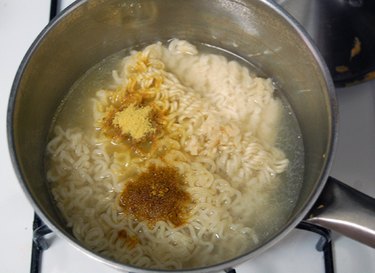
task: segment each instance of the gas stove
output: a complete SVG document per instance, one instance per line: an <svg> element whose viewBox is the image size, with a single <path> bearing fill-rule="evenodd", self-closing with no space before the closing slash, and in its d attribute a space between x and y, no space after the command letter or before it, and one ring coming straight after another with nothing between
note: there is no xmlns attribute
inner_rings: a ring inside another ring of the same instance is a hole
<svg viewBox="0 0 375 273"><path fill-rule="evenodd" d="M3 121L0 125L2 130L0 144L2 185L0 207L3 219L0 229L2 235L0 272L30 272L32 251L33 223L34 212L22 191L12 168L7 146L5 122L8 97L14 76L21 60L31 43L50 19L51 5L53 10L57 1L43 0L23 1L0 0L0 34L2 38L0 54L1 117ZM375 250L336 233L319 230L324 236L302 226L294 230L279 243L261 255L233 269L238 273L247 272L254 273L327 272L345 273L360 272L365 273L375 272ZM331 175L353 187L371 196L375 197L375 120L375 81L373 80L349 87L336 89L340 113L339 120L339 140ZM85 255L65 241L45 229L46 236L42 236L49 247L41 253L40 272L56 273L69 272L90 272L113 273L117 271ZM324 238L331 240L332 260L329 251L319 251L319 247L327 246ZM58 1L58 7L60 11L73 1L72 0ZM37 226L44 226L40 223L36 222Z"/></svg>

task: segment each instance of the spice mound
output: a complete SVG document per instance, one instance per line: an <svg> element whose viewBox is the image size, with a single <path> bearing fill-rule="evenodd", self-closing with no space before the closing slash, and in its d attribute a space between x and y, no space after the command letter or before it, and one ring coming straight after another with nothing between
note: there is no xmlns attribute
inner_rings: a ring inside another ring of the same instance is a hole
<svg viewBox="0 0 375 273"><path fill-rule="evenodd" d="M150 114L151 110L152 110L150 106L142 107L137 107L133 104L121 111L116 113L113 122L114 125L119 127L123 135L127 134L130 135L133 139L138 140L142 138L148 134L155 132L155 129L152 124L150 120Z"/></svg>
<svg viewBox="0 0 375 273"><path fill-rule="evenodd" d="M149 226L153 227L156 222L161 221L169 222L176 227L183 225L187 220L189 212L189 206L191 202L191 197L189 193L184 190L184 179L178 172L178 170L172 167L158 167L152 164L146 172L140 174L136 180L129 181L120 197L120 204L125 213L132 215L137 221L147 221Z"/></svg>
<svg viewBox="0 0 375 273"><path fill-rule="evenodd" d="M159 98L165 96L161 89L164 79L164 70L160 69L161 64L156 64L150 61L148 57L136 53L133 57L132 65L128 65L122 79L123 81L117 88L110 90L103 90L96 109L102 115L101 119L97 120L97 127L105 136L109 138L115 143L126 143L131 145L135 144L146 143L154 139L163 129L166 122L165 117L165 113L169 105L167 100Z"/></svg>

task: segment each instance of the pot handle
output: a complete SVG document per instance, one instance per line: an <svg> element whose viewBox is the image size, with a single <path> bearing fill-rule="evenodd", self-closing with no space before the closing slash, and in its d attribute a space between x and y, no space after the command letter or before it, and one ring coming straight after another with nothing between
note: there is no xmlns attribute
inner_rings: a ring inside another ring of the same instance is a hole
<svg viewBox="0 0 375 273"><path fill-rule="evenodd" d="M308 215L306 221L335 231L369 246L375 249L375 199L343 183L332 177L329 177L321 195Z"/></svg>

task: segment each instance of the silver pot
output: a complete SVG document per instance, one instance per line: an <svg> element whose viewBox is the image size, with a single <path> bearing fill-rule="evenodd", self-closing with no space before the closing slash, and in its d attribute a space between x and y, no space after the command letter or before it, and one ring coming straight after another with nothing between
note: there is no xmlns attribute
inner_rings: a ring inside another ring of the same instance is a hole
<svg viewBox="0 0 375 273"><path fill-rule="evenodd" d="M30 48L21 64L14 81L9 102L7 122L9 147L14 167L22 187L37 213L53 231L87 254L102 262L121 270L136 272L148 272L149 270L124 265L100 256L87 249L74 237L61 218L47 187L44 165L44 153L52 118L58 106L75 80L89 68L107 56L133 45L176 38L202 42L223 48L246 58L267 75L271 76L284 93L297 116L303 136L305 152L305 169L303 186L294 211L283 227L266 242L258 248L235 259L204 268L188 270L184 272L214 272L232 267L260 253L281 239L302 220L326 226L375 247L375 200L357 192L341 183L328 177L336 139L337 108L333 85L325 63L307 35L292 18L272 2L264 0L255 1L247 0L99 0L82 1L73 4L48 25L37 38Z"/></svg>

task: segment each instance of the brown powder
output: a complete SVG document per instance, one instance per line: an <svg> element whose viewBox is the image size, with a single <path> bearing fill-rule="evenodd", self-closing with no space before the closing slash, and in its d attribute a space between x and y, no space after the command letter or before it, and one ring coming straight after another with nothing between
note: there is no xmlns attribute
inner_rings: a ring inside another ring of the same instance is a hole
<svg viewBox="0 0 375 273"><path fill-rule="evenodd" d="M127 231L125 230L119 230L117 236L118 234L118 238L124 241L126 246L130 249L132 249L137 246L138 243L139 245L139 241L138 237L133 235L134 236L129 235Z"/></svg>
<svg viewBox="0 0 375 273"><path fill-rule="evenodd" d="M164 221L172 223L176 227L183 225L186 221L188 217L188 211L191 201L191 197L189 193L184 190L184 178L179 174L177 169L170 167L157 167L152 164L147 171L139 175L137 179L128 183L125 188L120 197L120 204L123 208L125 213L132 215L137 221L147 221L151 227L158 221Z"/></svg>

